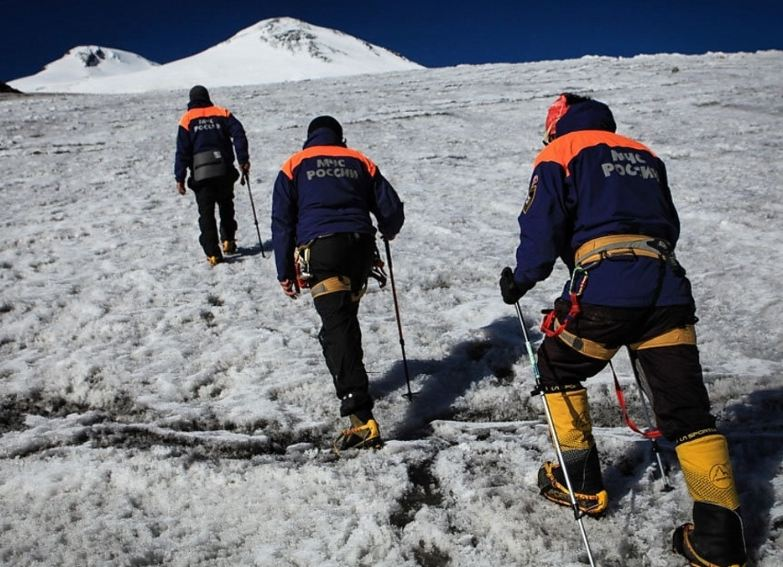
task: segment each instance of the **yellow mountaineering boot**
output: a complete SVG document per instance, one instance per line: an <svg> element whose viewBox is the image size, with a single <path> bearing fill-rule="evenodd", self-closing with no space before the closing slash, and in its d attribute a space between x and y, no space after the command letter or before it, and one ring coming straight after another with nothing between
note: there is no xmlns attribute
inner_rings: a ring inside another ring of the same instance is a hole
<svg viewBox="0 0 783 567"><path fill-rule="evenodd" d="M222 250L224 254L235 254L237 251L236 240L222 240Z"/></svg>
<svg viewBox="0 0 783 567"><path fill-rule="evenodd" d="M374 418L369 418L365 422L355 415L350 415L351 426L340 433L333 444L333 451L338 454L342 451L347 449L372 448L379 448L382 444L378 424Z"/></svg>
<svg viewBox="0 0 783 567"><path fill-rule="evenodd" d="M689 492L694 501L693 512L693 522L684 524L675 530L673 537L673 551L685 557L693 567L744 567L747 560L742 521L739 508L739 500L736 490L725 437L712 428L689 436L677 443L676 451Z"/></svg>
<svg viewBox="0 0 783 567"><path fill-rule="evenodd" d="M223 260L221 256L208 256L207 259L209 265L213 267L220 263L222 263Z"/></svg>
<svg viewBox="0 0 783 567"><path fill-rule="evenodd" d="M540 468L538 474L538 485L542 496L555 503L563 506L572 507L571 501L568 490L561 468L558 464L547 461ZM605 512L608 506L608 494L606 490L601 489L596 492L589 492L584 489L577 490L572 476L568 476L571 480L577 506L582 513L594 517L599 517Z"/></svg>
<svg viewBox="0 0 783 567"><path fill-rule="evenodd" d="M567 470L578 508L587 515L600 516L608 507L608 495L603 485L597 448L594 443L586 390L582 388L546 393L546 399L559 441L564 463ZM551 501L560 505L571 507L571 500L563 472L559 464L545 461L538 473L538 484L541 495Z"/></svg>

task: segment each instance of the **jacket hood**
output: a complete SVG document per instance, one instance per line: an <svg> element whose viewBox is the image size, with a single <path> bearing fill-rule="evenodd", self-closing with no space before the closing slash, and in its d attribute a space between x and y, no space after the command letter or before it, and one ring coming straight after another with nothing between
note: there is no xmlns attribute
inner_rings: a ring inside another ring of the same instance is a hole
<svg viewBox="0 0 783 567"><path fill-rule="evenodd" d="M307 148L313 146L340 146L345 147L344 140L334 131L328 128L317 128L316 130L312 131L304 143L303 148Z"/></svg>
<svg viewBox="0 0 783 567"><path fill-rule="evenodd" d="M557 137L559 137L572 132L586 130L600 130L612 132L616 132L616 124L611 111L607 105L601 102L594 100L585 100L569 106L565 114L557 121L556 130Z"/></svg>

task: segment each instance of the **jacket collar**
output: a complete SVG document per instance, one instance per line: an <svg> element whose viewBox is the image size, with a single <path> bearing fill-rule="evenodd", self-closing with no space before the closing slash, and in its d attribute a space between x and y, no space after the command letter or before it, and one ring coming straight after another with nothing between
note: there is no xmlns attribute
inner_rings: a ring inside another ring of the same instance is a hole
<svg viewBox="0 0 783 567"><path fill-rule="evenodd" d="M310 134L303 145L303 149L313 146L339 146L346 147L345 140L339 138L335 132L327 128L318 128Z"/></svg>
<svg viewBox="0 0 783 567"><path fill-rule="evenodd" d="M189 102L187 106L188 110L195 108L205 108L213 106L211 100L197 100Z"/></svg>

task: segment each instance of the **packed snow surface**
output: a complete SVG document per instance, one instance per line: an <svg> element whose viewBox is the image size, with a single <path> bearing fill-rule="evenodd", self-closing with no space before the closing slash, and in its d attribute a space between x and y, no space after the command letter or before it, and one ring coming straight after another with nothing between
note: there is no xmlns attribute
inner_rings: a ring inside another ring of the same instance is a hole
<svg viewBox="0 0 783 567"><path fill-rule="evenodd" d="M246 85L417 69L423 67L388 50L335 30L312 25L292 18L275 18L261 21L239 32L225 41L192 56L158 66L113 65L113 77L79 65L83 59L74 53L80 49L73 49L62 59L49 65L39 74L8 82L11 86L25 92L120 93L136 93L160 90L188 88L194 84L203 83L212 87ZM128 62L134 57L143 60L140 56L117 50L111 52L123 53Z"/></svg>
<svg viewBox="0 0 783 567"><path fill-rule="evenodd" d="M232 109L247 128L252 153L252 190L267 258L261 257L246 187L236 185L240 255L210 269L198 245L197 212L192 193L182 198L174 191L173 160L176 125L187 100L187 90L136 95L10 95L0 98L3 217L0 257L0 564L34 566L136 565L199 566L578 566L586 562L574 515L541 499L535 485L540 462L554 458L514 309L501 302L497 276L514 259L518 220L548 105L564 89L590 95L612 106L621 133L643 140L665 161L683 228L677 252L695 287L702 361L719 425L729 438L753 564L763 567L783 565L783 393L781 163L783 52L746 54L664 55L462 67L212 90L213 100ZM348 142L373 158L406 202L407 223L391 248L414 399L408 402L391 292L372 283L360 309L367 366L386 447L337 459L328 453L332 437L344 426L317 340L319 321L308 296L292 301L281 293L269 252L271 188L280 163L300 147L310 118L327 112L343 122ZM670 550L670 531L690 517L690 501L671 443L662 443L675 491L662 492L646 442L623 426L606 371L587 382L611 506L605 518L583 520L599 566L683 566ZM540 342L537 319L558 293L567 274L561 265L549 280L536 286L520 303L533 341ZM645 421L626 357L620 353L615 364L637 421Z"/></svg>

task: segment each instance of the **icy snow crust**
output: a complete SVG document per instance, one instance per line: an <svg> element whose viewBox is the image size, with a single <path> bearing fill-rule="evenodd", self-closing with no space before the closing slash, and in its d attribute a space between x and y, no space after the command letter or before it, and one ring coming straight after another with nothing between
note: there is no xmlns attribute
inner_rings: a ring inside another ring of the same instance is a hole
<svg viewBox="0 0 783 567"><path fill-rule="evenodd" d="M144 68L132 63L131 56L143 60L140 56L123 51L125 66L114 64L115 75L107 78L106 73L87 72L79 66L80 58L75 56L76 48L40 73L9 82L13 87L24 92L118 93L135 93L174 89L187 89L196 84L203 84L209 87L247 85L418 69L423 67L390 51L338 31L313 25L291 18L275 18L261 21L239 32L229 39L195 55L158 66Z"/></svg>
<svg viewBox="0 0 783 567"><path fill-rule="evenodd" d="M665 160L684 228L677 253L694 281L702 359L715 411L730 442L752 556L760 567L782 565L783 419L781 308L781 132L783 128L783 53L669 55L478 66L213 90L214 100L231 108L247 127L252 153L252 187L267 252L272 183L281 162L300 146L311 117L331 113L343 122L349 143L367 152L394 184L406 203L407 223L391 247L415 398L408 403L390 291L371 286L360 311L377 416L388 443L383 450L334 459L327 448L343 424L316 337L319 323L308 296L292 302L279 291L272 260L260 257L246 188L236 185L241 255L211 270L198 247L195 201L175 194L172 170L175 130L188 91L127 96L49 95L3 96L0 150L4 211L0 247L0 563L5 565L340 566L574 566L586 563L572 513L541 500L534 485L538 465L553 456L514 311L501 302L496 284L501 267L513 261L520 212L547 105L564 89L589 94L612 105L621 132L647 142ZM587 382L611 505L605 519L584 521L600 566L682 566L668 548L671 529L690 518L690 502L670 444L663 443L676 490L664 494L654 476L648 446L622 425L606 372ZM533 338L542 339L534 323L560 290L566 273L560 265L550 280L535 287L521 302ZM615 361L637 421L644 419L624 354Z"/></svg>

